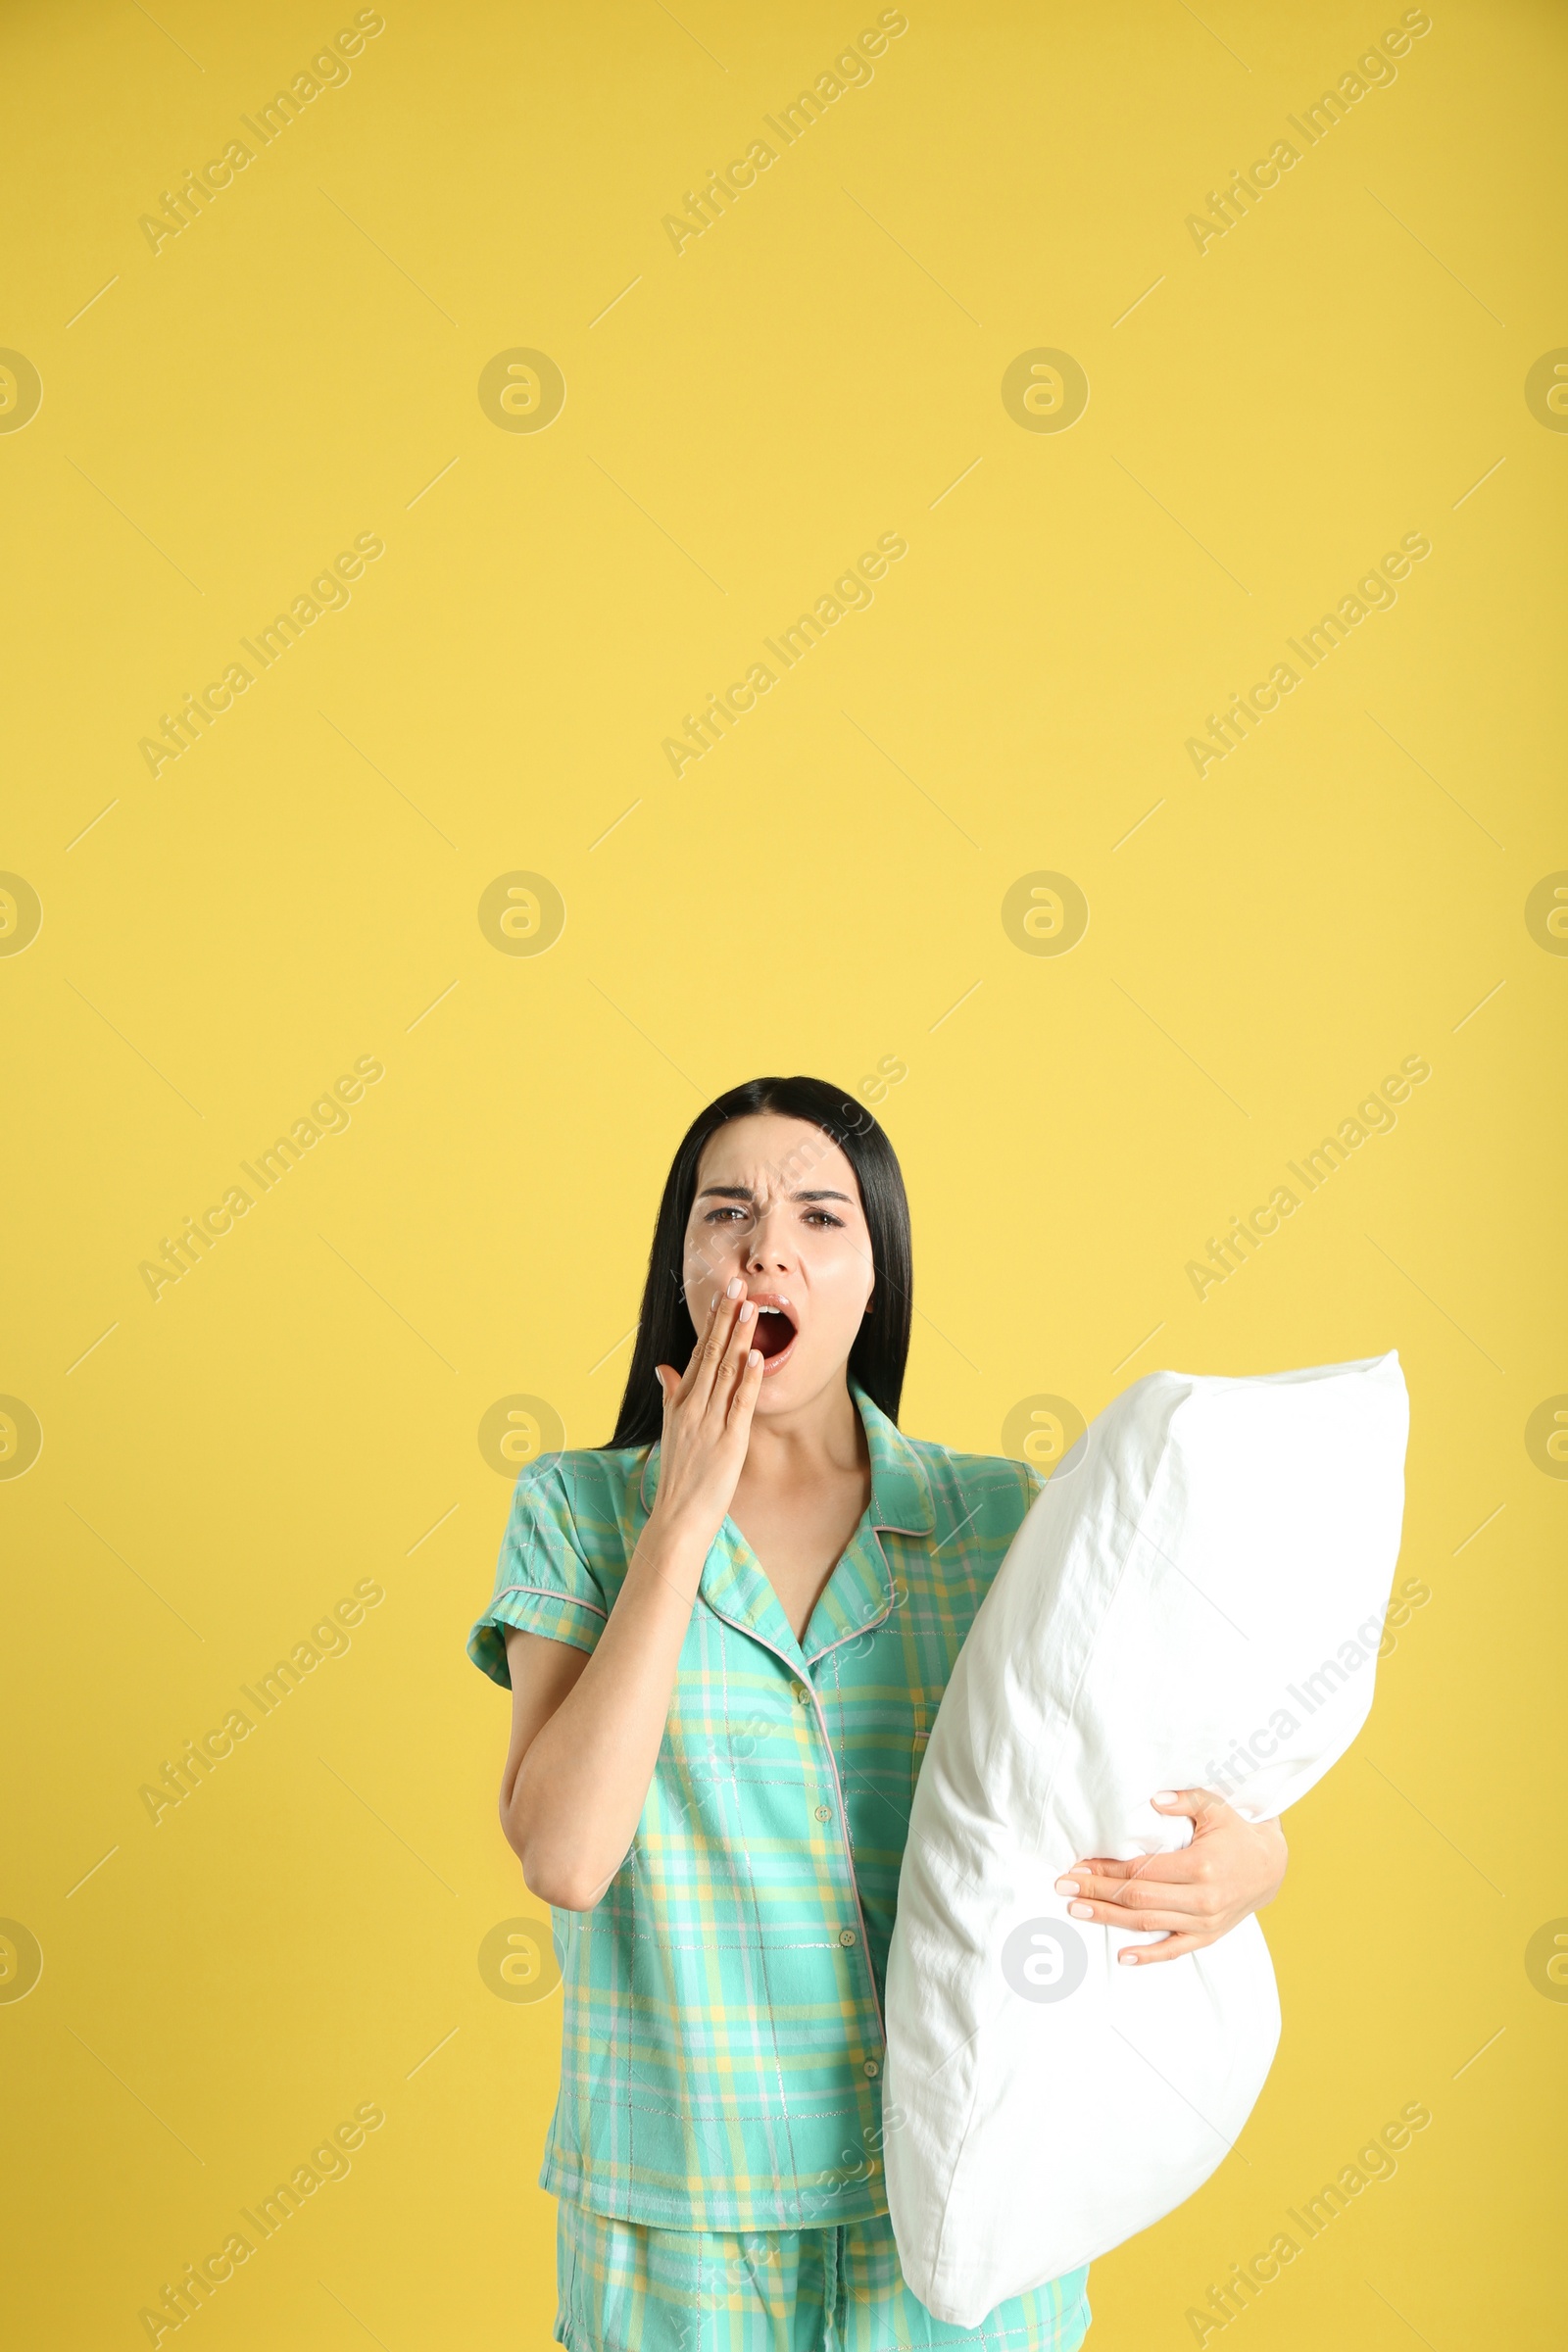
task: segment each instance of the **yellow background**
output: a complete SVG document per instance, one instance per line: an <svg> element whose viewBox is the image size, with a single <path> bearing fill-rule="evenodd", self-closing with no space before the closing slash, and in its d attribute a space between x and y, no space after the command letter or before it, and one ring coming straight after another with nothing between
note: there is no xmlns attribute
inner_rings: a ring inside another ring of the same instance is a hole
<svg viewBox="0 0 1568 2352"><path fill-rule="evenodd" d="M202 2312L208 2348L550 2344L555 2207L533 2185L554 2088L560 2001L496 1998L475 1958L496 1924L535 1912L494 1818L507 1709L463 1654L490 1583L509 1492L475 1438L497 1398L544 1397L576 1445L609 1435L662 1175L691 1113L746 1075L805 1069L862 1093L885 1057L907 1072L879 1100L914 1201L918 1314L904 1419L911 1433L990 1451L1018 1400L1048 1391L1091 1413L1147 1369L1258 1371L1399 1348L1413 1403L1404 1572L1431 1588L1385 1663L1363 1740L1288 1822L1294 1862L1268 1925L1288 2021L1279 2061L1238 2155L1176 2216L1094 2268L1098 2352L1192 2343L1186 2313L1408 2102L1433 2125L1237 2323L1255 2347L1544 2346L1553 2339L1551 2068L1568 2017L1526 1974L1530 1936L1568 1909L1543 1750L1558 1709L1562 1484L1526 1453L1528 1415L1562 1389L1560 959L1526 929L1528 892L1568 860L1559 797L1564 439L1526 407L1526 371L1568 337L1561 283L1563 18L1548 6L1435 4L1431 32L1232 232L1200 253L1184 221L1399 17L1354 6L932 7L709 232L676 255L661 220L876 17L848 7L386 8L384 32L195 222L153 254L137 220L299 72L352 10L13 5L0 36L10 231L2 342L38 368L43 406L0 446L9 668L1 863L39 893L43 929L1 967L10 1148L2 1388L39 1417L42 1454L0 1494L4 1530L8 1851L0 1908L39 1940L42 1980L0 2015L8 2105L7 2343L105 2347L363 2101L387 2123ZM885 531L910 552L724 743L675 780L660 743ZM1244 747L1198 777L1184 740L1411 530L1434 552ZM1183 1268L1411 1054L1433 1077L1242 1272L1199 1301ZM150 776L137 743L363 531L386 554L181 760ZM136 1269L363 1054L386 1065L352 1116L155 1304ZM137 1791L364 1578L386 1601L195 1793L153 1825ZM1042 345L1078 359L1092 397L1070 431L1022 431L999 395L1008 363ZM1075 878L1092 920L1068 956L1020 954L999 916L1011 884L1042 868ZM567 922L546 955L500 955L476 920L484 888L515 868L551 878ZM510 347L549 353L568 389L547 431L500 431L475 387Z"/></svg>

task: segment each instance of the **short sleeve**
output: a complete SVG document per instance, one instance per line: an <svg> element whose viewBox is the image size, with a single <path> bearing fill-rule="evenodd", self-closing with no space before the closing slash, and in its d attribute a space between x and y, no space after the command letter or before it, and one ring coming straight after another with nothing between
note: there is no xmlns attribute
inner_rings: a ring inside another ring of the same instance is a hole
<svg viewBox="0 0 1568 2352"><path fill-rule="evenodd" d="M566 1470L570 1455L543 1455L524 1469L517 1481L500 1552L492 1600L467 1637L467 1653L476 1665L503 1688L512 1688L506 1650L506 1628L518 1628L592 1652L610 1613L605 1592L588 1559L572 1506Z"/></svg>

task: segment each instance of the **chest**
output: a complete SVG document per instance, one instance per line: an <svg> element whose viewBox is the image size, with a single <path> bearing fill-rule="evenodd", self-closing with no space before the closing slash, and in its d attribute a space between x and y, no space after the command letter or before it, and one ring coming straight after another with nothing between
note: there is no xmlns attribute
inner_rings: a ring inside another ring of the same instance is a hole
<svg viewBox="0 0 1568 2352"><path fill-rule="evenodd" d="M841 1481L819 1482L763 1494L738 1490L729 1513L772 1588L798 1641L802 1641L817 1601L863 1516L869 1494L869 1481L858 1473Z"/></svg>
<svg viewBox="0 0 1568 2352"><path fill-rule="evenodd" d="M956 1657L967 1612L936 1607L923 1587L926 1560L902 1558L898 1538L884 1537L896 1601L844 1575L858 1563L866 1539L857 1536L813 1615L808 1664L799 1664L783 1623L783 1604L753 1562L755 1604L735 1618L700 1602L690 1623L675 1681L655 1787L679 1788L682 1834L724 1820L724 1836L739 1848L781 1851L802 1835L834 1843L842 1805L855 1831L854 1843L881 1847L901 1843L918 1759ZM831 1807L828 1825L819 1828L818 1803Z"/></svg>

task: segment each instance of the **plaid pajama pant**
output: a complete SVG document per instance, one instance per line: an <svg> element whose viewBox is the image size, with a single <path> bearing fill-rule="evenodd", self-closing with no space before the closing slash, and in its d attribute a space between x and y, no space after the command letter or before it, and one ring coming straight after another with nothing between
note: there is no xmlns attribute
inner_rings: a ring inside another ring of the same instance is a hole
<svg viewBox="0 0 1568 2352"><path fill-rule="evenodd" d="M612 2219L564 2198L559 2203L557 2340L573 2352L1075 2352L1089 2326L1086 2268L1001 2304L972 2329L940 2322L921 2305L904 2280L888 2215L823 2229L718 2233Z"/></svg>

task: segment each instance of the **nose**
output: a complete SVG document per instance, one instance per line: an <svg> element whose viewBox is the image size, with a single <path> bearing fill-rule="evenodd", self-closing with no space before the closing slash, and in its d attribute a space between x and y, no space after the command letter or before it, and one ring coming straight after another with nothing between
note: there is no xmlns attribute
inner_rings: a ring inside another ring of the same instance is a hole
<svg viewBox="0 0 1568 2352"><path fill-rule="evenodd" d="M757 1210L747 1249L747 1270L756 1273L786 1270L792 1262L784 1220L776 1204L766 1201Z"/></svg>

